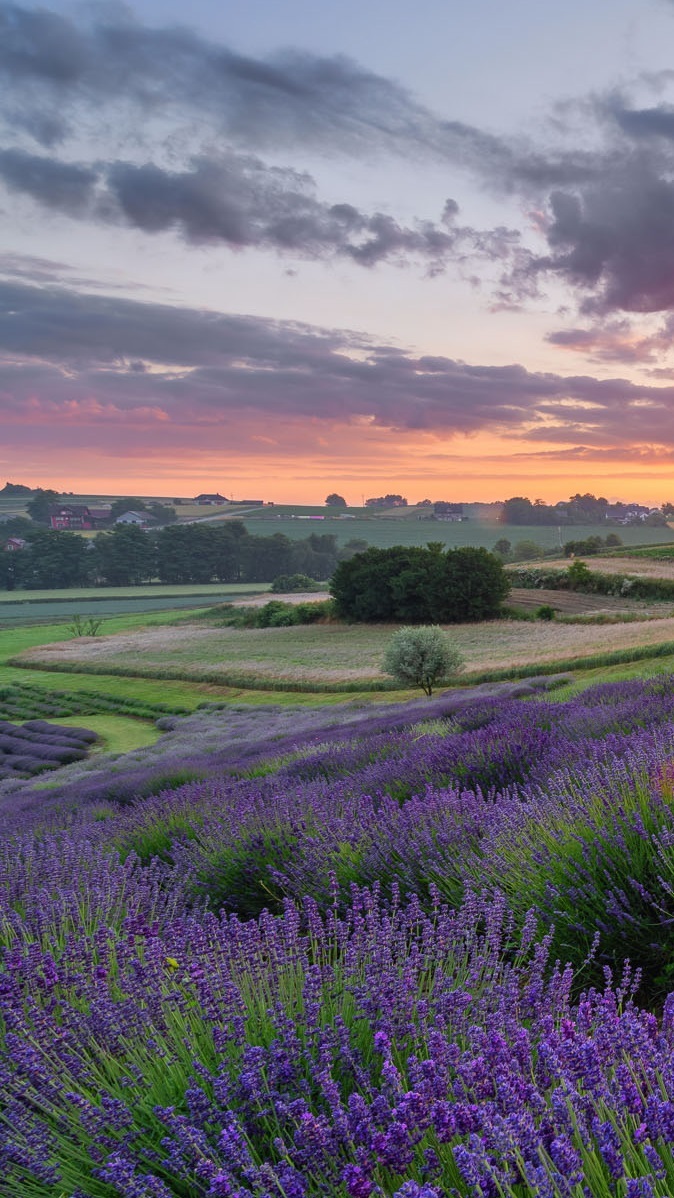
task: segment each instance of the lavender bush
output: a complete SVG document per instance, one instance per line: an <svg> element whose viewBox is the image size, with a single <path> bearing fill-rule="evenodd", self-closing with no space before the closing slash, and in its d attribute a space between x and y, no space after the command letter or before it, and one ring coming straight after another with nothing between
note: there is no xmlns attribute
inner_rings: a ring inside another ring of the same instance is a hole
<svg viewBox="0 0 674 1198"><path fill-rule="evenodd" d="M28 721L21 726L0 719L0 780L11 776L28 777L86 757L89 745L97 739L96 734L84 728L64 728L39 720Z"/></svg>
<svg viewBox="0 0 674 1198"><path fill-rule="evenodd" d="M158 746L91 770L84 761L65 767L63 784L48 789L26 780L0 798L4 832L0 841L0 1175L7 1198L314 1198L661 1198L674 1192L674 997L668 995L674 946L674 683L665 677L596 688L567 701L506 696L304 712L217 710L177 719ZM45 725L25 726L19 760L71 750Z"/></svg>

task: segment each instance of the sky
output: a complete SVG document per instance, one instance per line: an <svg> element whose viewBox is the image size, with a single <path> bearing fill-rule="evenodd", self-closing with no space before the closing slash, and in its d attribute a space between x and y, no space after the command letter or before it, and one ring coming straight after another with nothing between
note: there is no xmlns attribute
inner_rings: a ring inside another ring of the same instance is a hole
<svg viewBox="0 0 674 1198"><path fill-rule="evenodd" d="M674 500L674 0L570 0L554 7L535 0L339 0L149 0L23 4L0 1L0 480L81 493L186 496L212 490L233 498L319 504L335 490L351 504L394 491L417 500L493 501L520 494L554 503L578 491L655 505Z"/></svg>

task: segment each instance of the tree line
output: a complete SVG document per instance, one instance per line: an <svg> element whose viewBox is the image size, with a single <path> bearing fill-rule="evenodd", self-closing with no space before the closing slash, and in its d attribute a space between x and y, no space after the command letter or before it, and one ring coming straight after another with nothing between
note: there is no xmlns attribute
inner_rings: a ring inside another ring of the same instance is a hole
<svg viewBox="0 0 674 1198"><path fill-rule="evenodd" d="M58 531L32 526L24 548L0 553L0 585L5 589L46 589L93 585L130 586L156 581L169 584L244 583L272 582L279 575L304 574L317 581L328 580L341 557L348 556L355 549L347 547L338 552L336 536L329 534L313 534L302 540L291 540L284 535L256 536L249 533L242 521L219 524L172 525L153 531L145 531L134 525L119 525L88 540L74 532Z"/></svg>

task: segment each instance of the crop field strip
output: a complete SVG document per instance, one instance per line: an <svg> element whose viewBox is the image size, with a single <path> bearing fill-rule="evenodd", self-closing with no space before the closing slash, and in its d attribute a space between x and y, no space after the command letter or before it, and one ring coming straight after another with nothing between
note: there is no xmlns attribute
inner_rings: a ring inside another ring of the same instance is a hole
<svg viewBox="0 0 674 1198"><path fill-rule="evenodd" d="M130 671L152 677L219 678L244 677L302 683L385 682L379 666L392 629L386 625L361 626L332 624L260 629L207 628L183 624L94 638L86 642L74 640L35 647L10 660L12 665L98 672ZM541 665L615 651L653 647L674 642L674 616L654 620L640 620L626 624L590 625L505 620L452 626L450 636L466 661L465 677L493 670Z"/></svg>

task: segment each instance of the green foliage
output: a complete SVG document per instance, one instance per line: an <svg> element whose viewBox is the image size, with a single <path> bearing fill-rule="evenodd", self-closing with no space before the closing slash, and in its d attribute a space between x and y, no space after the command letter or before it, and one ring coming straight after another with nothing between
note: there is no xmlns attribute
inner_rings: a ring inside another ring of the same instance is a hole
<svg viewBox="0 0 674 1198"><path fill-rule="evenodd" d="M429 698L437 682L446 681L463 668L463 661L457 649L452 645L439 627L435 626L402 627L392 637L386 649L383 662L383 670L392 676L403 686L419 686Z"/></svg>
<svg viewBox="0 0 674 1198"><path fill-rule="evenodd" d="M524 822L501 837L494 847L493 866L498 887L507 895L515 911L523 918L532 905L545 925L554 925L552 954L582 971L592 947L592 929L601 928L594 981L601 985L603 964L608 964L617 972L627 956L633 967L643 971L643 985L651 999L671 988L674 976L674 848L662 830L662 809L653 801L652 780L645 776L612 781L604 794L599 790L588 800L585 778L569 776L564 782L569 801L576 799L574 819L564 810L553 816L548 807L542 815L533 810ZM671 806L673 800L671 779L662 778L657 785L663 799ZM662 916L655 923L653 897Z"/></svg>
<svg viewBox="0 0 674 1198"><path fill-rule="evenodd" d="M547 621L554 620L557 608L549 604L543 604L535 609L534 615L536 619Z"/></svg>
<svg viewBox="0 0 674 1198"><path fill-rule="evenodd" d="M78 586L90 581L94 565L88 542L77 533L34 527L30 534L28 547L11 554L16 585L31 589L47 589Z"/></svg>
<svg viewBox="0 0 674 1198"><path fill-rule="evenodd" d="M575 559L565 571L560 570L530 567L510 571L509 575L515 587L526 589L536 589L573 590L585 593L618 596L629 596L634 599L655 600L674 600L674 582L670 579L626 576L622 574L607 574L597 571L591 571L585 562Z"/></svg>
<svg viewBox="0 0 674 1198"><path fill-rule="evenodd" d="M296 623L295 613L292 605L276 600L267 603L258 610L254 626L261 628L283 627L290 626Z"/></svg>
<svg viewBox="0 0 674 1198"><path fill-rule="evenodd" d="M330 493L325 500L325 505L338 508L346 508L347 506L346 500L340 495L336 493Z"/></svg>
<svg viewBox="0 0 674 1198"><path fill-rule="evenodd" d="M512 543L506 538L500 538L494 545L492 552L502 558L508 559L512 551Z"/></svg>
<svg viewBox="0 0 674 1198"><path fill-rule="evenodd" d="M400 621L424 624L453 623L493 618L499 614L501 604L509 592L510 584L500 560L485 550L468 547L443 551L440 543L426 548L395 546L390 549L371 548L339 564L331 580L330 589L335 601L337 614L347 619L368 622Z"/></svg>
<svg viewBox="0 0 674 1198"><path fill-rule="evenodd" d="M91 617L86 618L80 615L73 615L72 622L68 627L68 631L75 637L82 637L86 636L95 637L98 633L103 622L102 620Z"/></svg>
<svg viewBox="0 0 674 1198"><path fill-rule="evenodd" d="M334 615L334 606L331 600L291 604L278 600L272 600L260 607L235 607L231 605L218 605L204 613L205 618L215 618L226 627L251 628L287 627L295 625L312 624L329 619Z"/></svg>
<svg viewBox="0 0 674 1198"><path fill-rule="evenodd" d="M369 498L365 500L365 507L386 508L397 506L402 507L406 507L408 502L406 498L398 494L389 493L384 496Z"/></svg>
<svg viewBox="0 0 674 1198"><path fill-rule="evenodd" d="M518 561L523 560L532 560L543 557L545 553L544 549L535 541L528 539L524 539L516 542L513 548L512 553L513 559Z"/></svg>
<svg viewBox="0 0 674 1198"><path fill-rule="evenodd" d="M279 914L283 906L283 893L275 877L275 871L283 868L283 862L291 859L297 843L297 835L291 827L279 824L274 828L254 831L248 836L227 844L217 843L198 872L194 887L194 897L201 901L206 900L211 909L234 911L241 919L256 919L265 908Z"/></svg>
<svg viewBox="0 0 674 1198"><path fill-rule="evenodd" d="M586 556L593 556L598 554L606 545L606 541L600 536L595 535L582 540L570 540L564 543L563 550L565 556L569 557L581 555Z"/></svg>
<svg viewBox="0 0 674 1198"><path fill-rule="evenodd" d="M31 519L40 524L49 524L49 507L56 503L60 498L59 492L51 489L36 488L32 498L26 505L26 510Z"/></svg>
<svg viewBox="0 0 674 1198"><path fill-rule="evenodd" d="M592 578L591 572L585 563L580 560L574 560L567 570L567 580L569 589L574 590L585 590L591 582Z"/></svg>
<svg viewBox="0 0 674 1198"><path fill-rule="evenodd" d="M93 542L96 553L96 565L101 580L115 586L139 585L155 577L157 565L154 540L142 529L135 525L115 525L111 531L100 533Z"/></svg>
<svg viewBox="0 0 674 1198"><path fill-rule="evenodd" d="M138 497L120 497L111 504L109 519L113 521L122 515L130 511L144 512L148 510L145 501Z"/></svg>
<svg viewBox="0 0 674 1198"><path fill-rule="evenodd" d="M291 575L284 574L276 577L272 582L271 591L274 593L298 593L318 589L315 580L307 575L302 573L296 573Z"/></svg>
<svg viewBox="0 0 674 1198"><path fill-rule="evenodd" d="M348 560L353 557L356 553L361 553L366 551L369 547L369 542L363 538L350 538L338 551L338 561Z"/></svg>
<svg viewBox="0 0 674 1198"><path fill-rule="evenodd" d="M131 694L121 697L95 691L70 691L33 685L29 683L13 682L0 688L0 719L20 722L40 718L60 718L72 716L111 714L154 720L167 714L187 714L189 709L181 706L162 703L155 704L136 698Z"/></svg>

